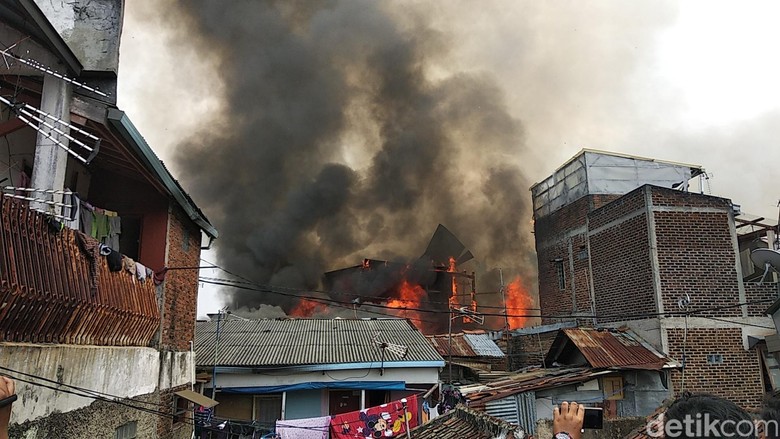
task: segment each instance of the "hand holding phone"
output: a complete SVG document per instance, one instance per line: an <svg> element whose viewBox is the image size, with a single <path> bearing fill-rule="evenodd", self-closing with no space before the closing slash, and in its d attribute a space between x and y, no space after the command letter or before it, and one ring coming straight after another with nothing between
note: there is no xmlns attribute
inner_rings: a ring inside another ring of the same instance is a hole
<svg viewBox="0 0 780 439"><path fill-rule="evenodd" d="M582 429L603 429L603 409L599 407L585 407L584 417Z"/></svg>

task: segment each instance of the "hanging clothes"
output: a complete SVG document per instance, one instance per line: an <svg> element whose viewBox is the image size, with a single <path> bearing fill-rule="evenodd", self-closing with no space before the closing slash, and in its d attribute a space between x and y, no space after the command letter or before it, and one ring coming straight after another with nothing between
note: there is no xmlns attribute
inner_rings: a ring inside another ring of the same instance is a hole
<svg viewBox="0 0 780 439"><path fill-rule="evenodd" d="M90 204L86 202L80 202L80 231L89 236L92 236L92 229L95 219L93 213L94 208Z"/></svg>
<svg viewBox="0 0 780 439"><path fill-rule="evenodd" d="M291 420L278 420L276 423L276 431L281 439L327 439L329 436L329 431L331 420L330 416L323 417Z"/></svg>
<svg viewBox="0 0 780 439"><path fill-rule="evenodd" d="M111 249L110 253L106 256L108 264L108 267L111 272L117 272L121 271L123 267L122 256L118 251Z"/></svg>
<svg viewBox="0 0 780 439"><path fill-rule="evenodd" d="M405 412L401 401L396 401L363 410L332 416L330 432L333 439L345 439L359 437L369 438L382 437L386 438L391 437L401 438L406 436L407 422L410 430L417 426L419 417L417 399L417 395L407 396L407 407Z"/></svg>
<svg viewBox="0 0 780 439"><path fill-rule="evenodd" d="M105 210L96 208L93 213L94 217L94 221L91 236L99 241L104 243L109 233L109 227L108 218L105 214Z"/></svg>
<svg viewBox="0 0 780 439"><path fill-rule="evenodd" d="M135 272L137 277L139 281L145 281L147 276L147 267L138 262L135 262Z"/></svg>
<svg viewBox="0 0 780 439"><path fill-rule="evenodd" d="M113 216L108 216L108 235L106 243L108 245L115 250L119 250L119 240L121 232L121 218L114 212Z"/></svg>
<svg viewBox="0 0 780 439"><path fill-rule="evenodd" d="M92 296L97 295L98 285L98 269L100 261L100 244L94 239L80 232L76 232L75 235L78 246L86 256L90 264L89 267L89 283Z"/></svg>
<svg viewBox="0 0 780 439"><path fill-rule="evenodd" d="M70 204L71 208L63 207L62 215L68 219L64 221L65 226L74 230L80 230L81 208L81 202L77 194L73 193L66 195L63 198L65 204Z"/></svg>

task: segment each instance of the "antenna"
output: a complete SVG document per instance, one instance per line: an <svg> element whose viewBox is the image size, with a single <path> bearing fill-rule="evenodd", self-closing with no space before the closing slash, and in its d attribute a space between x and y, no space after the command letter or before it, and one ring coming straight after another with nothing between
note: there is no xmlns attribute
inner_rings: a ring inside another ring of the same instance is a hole
<svg viewBox="0 0 780 439"><path fill-rule="evenodd" d="M375 332L373 340L382 353L381 357L380 376L382 376L384 371L385 352L388 351L392 353L402 359L406 357L408 353L408 347L403 345L397 344L392 343L380 340L381 332Z"/></svg>
<svg viewBox="0 0 780 439"><path fill-rule="evenodd" d="M760 248L752 251L750 256L753 263L760 267L764 266L764 273L759 284L762 284L770 270L780 273L780 252L769 248Z"/></svg>

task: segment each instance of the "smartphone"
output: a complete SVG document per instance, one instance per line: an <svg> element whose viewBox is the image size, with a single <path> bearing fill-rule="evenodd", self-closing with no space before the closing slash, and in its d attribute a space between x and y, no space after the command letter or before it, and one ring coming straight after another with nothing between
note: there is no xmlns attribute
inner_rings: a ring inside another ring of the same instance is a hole
<svg viewBox="0 0 780 439"><path fill-rule="evenodd" d="M603 429L603 412L602 408L594 407L586 407L585 410L583 425L583 429Z"/></svg>

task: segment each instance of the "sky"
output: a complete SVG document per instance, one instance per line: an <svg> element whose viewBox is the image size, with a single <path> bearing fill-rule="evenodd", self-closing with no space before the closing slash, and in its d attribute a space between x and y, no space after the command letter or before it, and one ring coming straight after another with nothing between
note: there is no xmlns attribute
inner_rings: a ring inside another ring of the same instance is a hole
<svg viewBox="0 0 780 439"><path fill-rule="evenodd" d="M732 199L745 212L777 219L776 167L780 156L777 132L780 122L780 28L776 25L780 4L770 1L611 1L588 2L564 1L472 1L426 2L402 0L387 8L387 15L399 21L422 20L446 39L447 48L426 71L431 78L470 74L489 78L497 86L513 118L521 121L524 148L516 154L496 158L517 163L531 182L541 180L584 147L704 166L709 176L704 192ZM225 83L219 65L195 37L190 41L172 31L171 14L159 14L159 0L127 1L120 57L118 102L176 176L187 182L177 158L184 140L204 130L231 130L230 122L218 116L235 103L225 99ZM219 291L204 286L199 296L198 315L216 311L223 304ZM217 255L206 251L202 257L216 262ZM204 270L202 275L219 277L217 270ZM352 160L360 161L360 150L353 151ZM516 194L530 199L530 191ZM198 193L190 193L198 203Z"/></svg>

